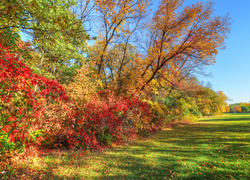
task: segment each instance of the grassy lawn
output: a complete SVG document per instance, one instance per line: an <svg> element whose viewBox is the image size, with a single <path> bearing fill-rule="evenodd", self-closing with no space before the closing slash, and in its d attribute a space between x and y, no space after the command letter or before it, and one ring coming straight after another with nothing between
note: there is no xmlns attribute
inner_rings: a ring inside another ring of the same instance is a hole
<svg viewBox="0 0 250 180"><path fill-rule="evenodd" d="M250 114L225 114L227 115L202 119L198 123L180 126L170 129L166 129L155 134L147 140L138 140L131 144L124 145L102 152L93 152L84 157L79 157L77 151L73 154L72 152L56 153L40 158L31 159L29 164L23 164L23 172L16 173L20 179L24 176L29 179L110 179L126 179L130 180L135 179L208 179L250 179Z"/></svg>

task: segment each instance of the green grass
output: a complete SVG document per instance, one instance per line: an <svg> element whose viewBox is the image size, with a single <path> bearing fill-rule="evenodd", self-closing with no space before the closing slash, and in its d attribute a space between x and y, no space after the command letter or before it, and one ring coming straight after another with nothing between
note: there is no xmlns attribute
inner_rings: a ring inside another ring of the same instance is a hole
<svg viewBox="0 0 250 180"><path fill-rule="evenodd" d="M205 118L196 123L176 127L170 130L166 129L155 134L149 139L135 141L134 143L120 146L115 149L107 150L103 152L93 152L86 156L73 158L70 152L63 154L55 153L42 158L42 160L37 158L32 160L29 166L24 165L24 169L31 168L25 176L32 179L66 179L126 179L130 180L135 179L199 179L203 180L208 179L250 179L250 114L227 114L222 116L216 117ZM19 172L19 178L23 174Z"/></svg>

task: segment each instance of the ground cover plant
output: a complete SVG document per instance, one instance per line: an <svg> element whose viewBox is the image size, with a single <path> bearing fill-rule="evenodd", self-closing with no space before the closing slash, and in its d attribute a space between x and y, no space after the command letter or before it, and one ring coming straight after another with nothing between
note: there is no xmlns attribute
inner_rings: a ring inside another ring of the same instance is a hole
<svg viewBox="0 0 250 180"><path fill-rule="evenodd" d="M16 178L41 179L203 179L250 179L250 130L250 114L227 114L225 115L200 119L197 123L180 125L169 129L164 129L146 139L138 139L131 144L122 145L114 147L101 152L92 152L83 156L78 151L54 151L44 156L30 159L29 164L25 163L12 175Z"/></svg>

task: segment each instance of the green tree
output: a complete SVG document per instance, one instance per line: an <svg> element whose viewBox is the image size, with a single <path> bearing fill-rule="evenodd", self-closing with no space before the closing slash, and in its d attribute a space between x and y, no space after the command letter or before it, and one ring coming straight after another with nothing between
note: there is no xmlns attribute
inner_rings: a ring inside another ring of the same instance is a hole
<svg viewBox="0 0 250 180"><path fill-rule="evenodd" d="M0 8L1 18L0 23L2 40L11 43L15 46L15 37L20 39L19 33L22 32L29 36L32 43L30 47L25 49L25 54L23 54L26 63L38 72L42 73L46 73L62 82L64 81L63 75L68 74L69 71L74 68L70 67L74 64L80 65L85 60L83 53L86 49L86 41L89 37L85 30L82 22L78 15L73 12L73 9L77 6L77 2L73 0L59 0L55 1L49 0L3 0L0 4ZM12 40L12 42L8 41Z"/></svg>

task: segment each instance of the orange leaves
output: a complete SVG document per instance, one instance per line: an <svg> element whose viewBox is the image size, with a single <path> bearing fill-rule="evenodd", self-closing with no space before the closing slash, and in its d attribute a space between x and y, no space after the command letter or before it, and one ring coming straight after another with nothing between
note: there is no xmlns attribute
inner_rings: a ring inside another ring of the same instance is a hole
<svg viewBox="0 0 250 180"><path fill-rule="evenodd" d="M150 83L154 79L159 76L159 71L165 68L169 68L169 64L172 62L179 65L179 74L186 78L190 74L185 74L203 66L212 64L219 49L223 46L226 35L230 30L231 19L227 15L223 17L221 16L213 16L213 11L212 7L213 3L200 3L180 9L184 0L163 0L158 10L153 18L153 22L150 26L150 30L147 36L151 38L146 42L156 42L149 46L146 52L147 56L144 61L146 69L143 71L142 76L146 84ZM177 55L181 55L181 58L176 58Z"/></svg>
<svg viewBox="0 0 250 180"><path fill-rule="evenodd" d="M101 16L100 20L103 34L100 35L98 46L98 51L94 52L95 55L91 57L96 61L98 69L98 75L102 74L102 78L105 79L106 84L109 78L105 71L108 67L109 55L111 53L108 53L109 49L112 48L112 44L115 40L122 39L125 46L124 50L124 54L126 53L128 45L129 40L131 36L135 31L138 27L138 23L139 23L148 5L148 0L133 0L129 1L125 0L120 0L114 1L108 0L104 1L96 0L95 2L97 11ZM135 26L132 28L130 27ZM124 58L119 58L122 59Z"/></svg>
<svg viewBox="0 0 250 180"><path fill-rule="evenodd" d="M233 108L234 111L237 112L241 112L241 106L239 105L235 105Z"/></svg>

